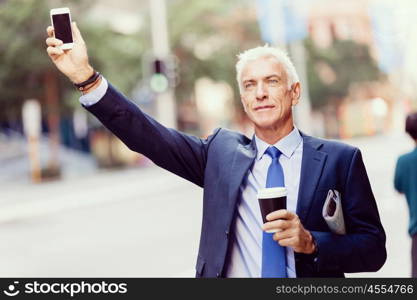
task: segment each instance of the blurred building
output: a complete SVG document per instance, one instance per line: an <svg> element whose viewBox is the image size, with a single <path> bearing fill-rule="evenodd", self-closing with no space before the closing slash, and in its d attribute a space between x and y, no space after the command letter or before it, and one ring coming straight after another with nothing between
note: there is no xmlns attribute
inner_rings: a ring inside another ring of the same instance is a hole
<svg viewBox="0 0 417 300"><path fill-rule="evenodd" d="M398 73L398 68L393 68L389 70L383 70L387 76L386 81L382 78L375 82L365 82L352 84L348 95L336 111L327 108L322 111L327 117L326 124L331 124L328 133L333 131L332 136L348 137L358 135L370 135L385 132L397 127L397 120L402 114L402 109L398 109L406 100L407 96L401 91L401 87L395 79ZM354 1L331 1L324 0L315 2L309 9L309 28L310 36L316 46L320 48L329 48L337 40L351 40L368 46L371 56L381 65L384 50L378 46L374 21L375 8L381 1L362 0ZM337 75L326 64L318 68L318 73L325 81L332 82ZM400 6L403 2L396 4L389 0L393 7ZM387 24L392 24L393 20L386 19Z"/></svg>
<svg viewBox="0 0 417 300"><path fill-rule="evenodd" d="M346 40L346 39L353 40L359 43L366 44L372 49L374 49L373 37L370 17L368 13L368 0L354 1L325 1L315 1L314 5L311 5L309 9L309 31L311 37L317 46L325 48L330 46L335 39Z"/></svg>

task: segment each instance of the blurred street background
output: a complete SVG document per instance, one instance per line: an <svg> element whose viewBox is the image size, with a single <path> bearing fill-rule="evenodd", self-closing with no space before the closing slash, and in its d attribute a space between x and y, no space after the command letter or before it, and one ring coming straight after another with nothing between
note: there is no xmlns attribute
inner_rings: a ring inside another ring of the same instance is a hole
<svg viewBox="0 0 417 300"><path fill-rule="evenodd" d="M142 155L132 152L81 107L78 101L80 95L66 78L56 70L46 54L46 27L50 24L49 9L68 6L88 46L91 64L146 112L167 126L202 137L221 126L253 135L241 106L235 72L236 55L246 49L267 43L285 48L294 62L301 79L302 99L294 111L298 128L306 133L325 138L340 140L361 149L387 237L388 260L379 272L349 274L355 277L409 277L411 272L410 241L408 234L408 211L404 197L393 190L393 175L397 157L416 146L403 131L406 114L417 110L417 22L417 2L410 0L291 0L255 0L203 1L167 0L69 1L47 0L0 0L0 156L0 277L193 277L201 227L202 205L202 189L157 167Z"/></svg>

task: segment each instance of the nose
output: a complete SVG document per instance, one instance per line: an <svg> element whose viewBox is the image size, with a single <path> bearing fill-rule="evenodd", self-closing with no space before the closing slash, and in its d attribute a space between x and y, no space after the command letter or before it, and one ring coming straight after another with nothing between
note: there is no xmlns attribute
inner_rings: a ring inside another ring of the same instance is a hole
<svg viewBox="0 0 417 300"><path fill-rule="evenodd" d="M257 85L256 94L256 98L259 102L260 101L267 99L268 95L268 92L265 84L261 82Z"/></svg>

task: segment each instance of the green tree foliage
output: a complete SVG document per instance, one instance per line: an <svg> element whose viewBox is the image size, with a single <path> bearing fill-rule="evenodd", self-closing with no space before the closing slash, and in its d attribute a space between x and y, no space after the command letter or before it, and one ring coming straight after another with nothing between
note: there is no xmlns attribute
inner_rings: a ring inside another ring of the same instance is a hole
<svg viewBox="0 0 417 300"><path fill-rule="evenodd" d="M333 101L337 102L348 95L349 89L352 83L378 80L382 75L379 70L376 63L369 53L369 49L367 45L357 43L351 40L336 40L329 48L317 48L310 39L305 42L306 49L308 54L307 73L310 96L313 108L317 109L329 104L333 104L337 105L337 103L330 103ZM325 68L327 72L328 81L325 80L326 75L320 75L323 68Z"/></svg>
<svg viewBox="0 0 417 300"><path fill-rule="evenodd" d="M76 106L79 94L65 77L58 73L46 53L46 28L50 23L49 9L56 7L70 6L72 17L77 23L86 41L93 66L104 74L123 92L129 92L140 78L141 72L141 55L145 48L144 38L138 35L134 37L116 32L108 24L89 19L87 13L95 2L78 0L72 1L24 0L0 1L0 121L18 119L22 102L28 98L36 98L43 102L45 95L45 73L54 72L59 80L59 88L61 112L71 112L72 106Z"/></svg>
<svg viewBox="0 0 417 300"><path fill-rule="evenodd" d="M0 4L0 97L1 114L7 112L16 115L23 99L30 98L38 98L42 92L42 74L44 70L50 68L51 66L45 53L44 40L45 42L45 23L49 20L48 11L44 1L5 1Z"/></svg>
<svg viewBox="0 0 417 300"><path fill-rule="evenodd" d="M79 94L65 77L57 72L47 55L45 42L46 36L45 29L50 23L49 8L66 6L70 7L73 18L77 23L87 44L91 63L95 68L103 73L110 82L127 95L143 76L142 71L143 55L151 51L149 15L138 33L130 35L119 33L112 29L109 23L103 23L89 17L88 13L97 2L93 1L23 0L8 0L0 2L0 25L2 29L0 34L0 120L19 117L21 105L24 99L35 98L43 101L45 84L44 76L45 72L55 72L59 82L61 113L70 112L78 103ZM229 83L234 88L236 104L240 107L235 71L236 55L245 49L261 44L256 15L250 9L249 1L236 0L226 1L218 0L204 1L170 0L167 5L169 34L172 52L179 58L179 72L180 84L175 88L178 101L189 100L194 91L194 83L199 77L206 76Z"/></svg>
<svg viewBox="0 0 417 300"><path fill-rule="evenodd" d="M236 105L241 107L236 79L235 64L237 60L236 55L244 50L261 44L259 31L256 16L249 14L249 6L247 1L238 0L224 1L220 0L202 1L171 0L168 9L169 14L168 19L172 49L174 53L180 59L180 83L176 90L178 101L189 99L193 92L194 82L200 77L206 76L218 81L225 81L234 88Z"/></svg>

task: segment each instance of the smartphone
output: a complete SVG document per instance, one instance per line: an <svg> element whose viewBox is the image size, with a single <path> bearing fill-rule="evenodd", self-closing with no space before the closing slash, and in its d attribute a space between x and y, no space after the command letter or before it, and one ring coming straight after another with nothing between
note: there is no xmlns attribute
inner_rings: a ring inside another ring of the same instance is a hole
<svg viewBox="0 0 417 300"><path fill-rule="evenodd" d="M63 45L60 46L61 49L67 50L73 48L73 37L71 27L71 19L70 12L69 8L66 7L62 8L56 8L50 10L51 21L54 31L55 38L59 39L63 41Z"/></svg>

